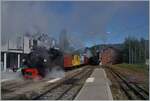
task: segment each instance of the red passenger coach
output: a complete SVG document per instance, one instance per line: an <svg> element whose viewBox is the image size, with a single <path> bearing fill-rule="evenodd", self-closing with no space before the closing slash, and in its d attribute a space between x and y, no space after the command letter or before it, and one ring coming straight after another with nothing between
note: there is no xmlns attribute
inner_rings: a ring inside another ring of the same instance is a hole
<svg viewBox="0 0 150 101"><path fill-rule="evenodd" d="M84 56L84 64L88 64L88 57Z"/></svg>
<svg viewBox="0 0 150 101"><path fill-rule="evenodd" d="M68 68L72 67L72 55L64 55L64 68Z"/></svg>

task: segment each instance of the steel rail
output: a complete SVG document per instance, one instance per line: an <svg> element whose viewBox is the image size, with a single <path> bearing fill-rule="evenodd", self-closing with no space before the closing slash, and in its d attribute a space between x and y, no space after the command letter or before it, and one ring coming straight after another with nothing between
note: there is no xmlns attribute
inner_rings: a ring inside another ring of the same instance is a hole
<svg viewBox="0 0 150 101"><path fill-rule="evenodd" d="M123 84L120 80L116 79L119 78L111 71L110 71L113 76L114 76L120 87L124 92L128 98L129 99L134 100L133 96L127 91L127 88L126 90Z"/></svg>
<svg viewBox="0 0 150 101"><path fill-rule="evenodd" d="M127 80L124 78L126 77L124 77L120 74L119 73L119 72L114 71L116 70L111 69L111 70L118 78L124 82L124 84L126 84L130 89L131 90L132 90L134 94L138 97L140 97L140 99L145 100L149 99L149 95L148 95L145 93L145 96L143 93L146 91L143 91L141 88L140 91L136 89L138 88L134 88L137 86L133 87L132 85L134 84L129 84ZM129 97L129 98L134 99L134 98ZM142 93L141 92L141 91L144 92ZM126 95L129 96L129 94ZM125 90L125 89L124 88L124 90Z"/></svg>
<svg viewBox="0 0 150 101"><path fill-rule="evenodd" d="M56 98L56 100L60 100L68 92L74 87L77 85L80 85L80 84L77 84L79 81L77 81L77 82L72 84L72 86L70 86L68 89L65 90L58 98ZM91 72L91 70L87 71L85 74L82 74L82 76L78 78L81 80L81 79L86 79L90 75ZM76 96L78 92L75 93ZM73 98L74 99L74 97ZM81 84L82 85L82 84Z"/></svg>
<svg viewBox="0 0 150 101"><path fill-rule="evenodd" d="M38 96L33 97L32 100L37 100L41 98L42 96L46 95L46 94L54 89L55 89L60 86L64 84L63 83L67 81L67 80L71 80L72 79L78 75L82 74L84 72L86 72L84 71L88 68L86 68L82 69L81 71L79 71L70 77L68 78L66 78L62 81L61 81L55 85L54 86L43 93L38 95Z"/></svg>

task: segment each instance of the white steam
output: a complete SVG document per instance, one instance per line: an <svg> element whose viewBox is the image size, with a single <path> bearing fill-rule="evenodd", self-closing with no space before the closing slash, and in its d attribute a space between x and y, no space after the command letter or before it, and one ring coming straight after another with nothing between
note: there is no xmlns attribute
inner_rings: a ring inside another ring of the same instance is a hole
<svg viewBox="0 0 150 101"><path fill-rule="evenodd" d="M65 76L65 71L61 68L63 67L55 66L50 70L50 71L47 76L47 77L54 78L61 78Z"/></svg>
<svg viewBox="0 0 150 101"><path fill-rule="evenodd" d="M14 2L8 1L3 1L2 4L2 44L7 43L5 42L9 39L28 32L29 34L33 34L37 32L46 33L53 35L53 36L58 37L58 35L61 31L61 30L65 28L69 29L70 35L74 36L75 35L71 32L77 32L79 36L78 40L84 41L84 45L85 44L87 40L93 39L98 37L100 40L104 40L105 41L107 39L106 34L107 30L106 32L108 26L112 20L113 17L120 8L126 8L130 3L130 7L132 5L134 6L133 1L132 3L128 2L123 2L115 1L117 2L111 1L107 2L103 1L87 2L64 2L65 3L59 2L55 2L47 1L43 2L37 1L12 1ZM121 6L125 4L127 6Z"/></svg>
<svg viewBox="0 0 150 101"><path fill-rule="evenodd" d="M3 1L2 4L2 40L2 44L5 44L9 38L10 40L16 38L20 35L22 35L26 33L32 34L32 35L36 33L37 32L52 34L56 34L51 32L56 32L58 31L54 28L58 28L58 26L62 23L58 20L61 18L56 18L59 16L55 14L54 15L51 11L49 14L49 12L45 10L45 6L42 5L46 5L38 2L21 2L17 1L12 2L8 1Z"/></svg>
<svg viewBox="0 0 150 101"><path fill-rule="evenodd" d="M92 57L92 54L90 50L87 50L86 53L85 53L88 58Z"/></svg>

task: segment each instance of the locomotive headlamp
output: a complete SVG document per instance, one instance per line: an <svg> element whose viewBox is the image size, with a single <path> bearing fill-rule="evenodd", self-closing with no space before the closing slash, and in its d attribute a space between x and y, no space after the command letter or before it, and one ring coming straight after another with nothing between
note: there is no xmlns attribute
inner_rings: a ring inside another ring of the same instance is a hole
<svg viewBox="0 0 150 101"><path fill-rule="evenodd" d="M44 59L44 62L47 62L47 59Z"/></svg>
<svg viewBox="0 0 150 101"><path fill-rule="evenodd" d="M22 62L25 62L27 60L23 59L22 58Z"/></svg>

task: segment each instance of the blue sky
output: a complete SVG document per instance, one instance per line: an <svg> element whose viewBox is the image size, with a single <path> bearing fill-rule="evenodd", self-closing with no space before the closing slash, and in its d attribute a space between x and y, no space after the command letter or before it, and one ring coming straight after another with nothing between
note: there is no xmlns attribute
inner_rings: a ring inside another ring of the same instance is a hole
<svg viewBox="0 0 150 101"><path fill-rule="evenodd" d="M24 32L28 30L33 31L32 27L33 27L35 31L35 26L37 26L38 30L42 31L58 39L60 33L62 29L67 29L68 35L72 40L79 40L76 42L79 42L86 46L92 46L93 44L112 43L120 43L124 41L125 37L129 36L133 36L139 38L143 37L144 38L148 39L149 17L149 8L148 1L106 1L94 1L96 2L91 1L87 2L77 1L73 2L69 1L54 2L50 1L41 2L35 1L37 2L6 2L3 4L4 6L2 13L2 31L4 33L19 33ZM10 12L13 12L10 17L3 17L3 15L5 15L9 16ZM15 24L9 24L10 22L13 23L13 20ZM6 19L8 23L6 25ZM24 14L24 16L20 15ZM5 25L4 27L3 25L4 23ZM7 10L6 8L7 5Z"/></svg>

